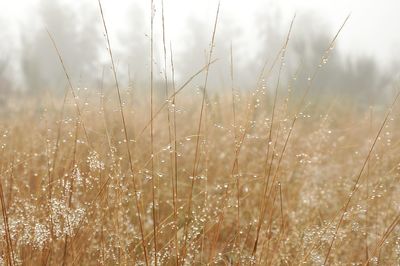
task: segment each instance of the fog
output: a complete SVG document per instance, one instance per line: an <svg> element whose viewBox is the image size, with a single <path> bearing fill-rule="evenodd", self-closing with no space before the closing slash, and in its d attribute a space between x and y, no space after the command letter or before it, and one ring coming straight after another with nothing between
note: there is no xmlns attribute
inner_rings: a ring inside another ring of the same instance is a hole
<svg viewBox="0 0 400 266"><path fill-rule="evenodd" d="M56 42L75 87L97 88L101 79L108 87L113 84L105 39L100 14L96 1L84 2L79 5L59 0L39 0L35 5L34 14L16 25L11 25L7 20L0 20L0 27L5 28L18 28L19 35L11 35L6 31L0 35L0 88L2 96L17 91L29 94L36 94L45 91L62 92L66 85L65 76L47 31L51 34ZM279 8L258 10L247 21L238 19L223 8L229 4L226 0L222 5L216 35L214 58L219 60L211 66L210 87L216 91L230 86L230 51L232 45L235 79L235 86L243 90L254 88L265 61L269 67L285 40L291 18L283 15L283 11ZM314 83L317 93L324 92L330 94L354 97L363 103L383 100L391 95L391 88L397 74L397 62L395 58L383 65L380 58L367 54L350 55L340 44L343 36L339 36L338 43ZM117 65L119 78L123 86L127 87L129 82L139 88L148 89L150 63L149 10L142 3L127 4L117 19L105 5L105 17L110 27L110 39ZM324 17L312 11L297 14L285 58L285 66L283 70L283 88L290 81L300 89L306 87L308 78L320 64L321 57L329 47L329 43L341 24L331 25ZM205 55L210 48L210 42L217 4L208 6L209 15L205 17L197 16L188 17L178 26L171 17L179 13L173 13L166 0L166 17L165 24L167 51L172 50L175 63L177 82L183 81L194 73L206 63ZM155 37L156 48L154 59L157 80L161 82L164 74L162 39L161 6L156 0ZM352 27L351 19L342 32ZM200 80L194 80L193 87L201 85ZM271 78L264 81L268 85L275 79ZM342 21L346 18L342 16L337 21ZM179 39L175 36L179 30ZM168 63L171 56L168 52Z"/></svg>

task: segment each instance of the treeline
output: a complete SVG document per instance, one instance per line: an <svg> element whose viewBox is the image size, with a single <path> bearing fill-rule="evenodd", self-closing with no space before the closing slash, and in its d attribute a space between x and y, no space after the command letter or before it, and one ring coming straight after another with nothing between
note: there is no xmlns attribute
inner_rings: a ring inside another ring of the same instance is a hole
<svg viewBox="0 0 400 266"><path fill-rule="evenodd" d="M113 82L108 59L106 43L97 6L81 4L78 8L65 1L56 0L50 1L41 0L37 10L38 16L32 17L31 22L21 26L19 40L2 38L4 43L19 48L15 49L4 49L0 57L0 87L2 96L16 90L32 94L42 93L44 90L63 91L66 85L65 76L47 31L53 36L62 55L75 87L98 87L102 81L103 86L112 86ZM210 77L210 86L217 90L230 86L231 52L232 46L235 87L245 90L255 86L262 66L266 63L269 69L285 38L290 21L284 21L276 16L258 14L253 23L257 33L256 40L251 40L241 37L246 30L233 22L235 18L226 17L222 8L220 22L218 26L214 57L219 60L212 66ZM390 86L396 71L383 70L374 58L347 58L340 49L335 49L322 67L314 82L315 92L357 97L360 102L368 104L390 96ZM312 15L300 16L296 19L284 60L285 64L282 74L282 90L291 84L300 90L307 86L307 79L320 64L321 57L327 49L335 29L324 27L321 18ZM113 50L122 84L146 89L148 85L150 64L148 14L139 6L133 4L123 15L126 24L123 31L110 32ZM176 65L176 78L182 80L194 73L205 64L214 22L193 18L186 21L180 40L168 39L168 18L166 26L168 61L170 61L169 46L171 41ZM154 59L156 77L161 83L164 73L162 41L161 8L156 9L156 51ZM264 81L266 86L274 87L276 76L276 70ZM114 23L108 16L109 24ZM168 75L172 74L168 65Z"/></svg>

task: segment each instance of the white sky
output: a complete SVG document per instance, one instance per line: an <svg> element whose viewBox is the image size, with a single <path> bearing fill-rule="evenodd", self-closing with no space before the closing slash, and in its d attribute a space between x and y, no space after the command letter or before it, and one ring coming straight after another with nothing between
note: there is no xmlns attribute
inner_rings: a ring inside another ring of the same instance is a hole
<svg viewBox="0 0 400 266"><path fill-rule="evenodd" d="M279 11L284 22L289 21L295 12L300 16L309 14L309 11L313 11L329 25L329 31L333 31L338 28L347 14L352 13L350 20L339 40L340 48L351 55L369 55L375 57L382 63L386 63L400 58L397 50L400 45L400 35L397 30L400 25L400 0L383 0L379 1L371 0L337 0L333 1L323 0L252 0L221 0L221 23L223 24L226 18L233 19L242 26L246 34L255 35L255 27L252 19L254 15L264 12ZM180 34L185 26L185 20L191 16L197 17L212 23L217 5L217 0L164 0L167 11L169 38L178 43ZM18 36L18 25L22 23L35 14L39 0L0 0L0 19L8 28L4 31L10 36ZM124 27L124 22L121 15L126 13L126 9L129 4L136 3L148 10L149 1L141 0L102 0L109 24L115 28ZM87 0L77 1L67 0L63 2L78 6L83 3L92 8L97 8L97 0ZM159 11L160 7L160 0L156 1Z"/></svg>

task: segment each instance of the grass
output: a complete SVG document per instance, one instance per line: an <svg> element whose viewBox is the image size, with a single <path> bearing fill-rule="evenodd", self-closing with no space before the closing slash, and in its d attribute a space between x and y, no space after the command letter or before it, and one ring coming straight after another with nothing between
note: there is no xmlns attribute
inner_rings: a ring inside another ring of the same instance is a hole
<svg viewBox="0 0 400 266"><path fill-rule="evenodd" d="M240 91L235 86L236 81L234 47L230 51L230 86L217 93L208 89L208 76L214 64L213 49L218 28L219 5L216 15L206 64L184 82L176 85L172 46L167 44L163 2L162 11L164 83L156 87L152 71L149 91L124 86L119 83L105 18L100 0L99 4L115 84L113 88L80 89L73 86L55 39L49 33L68 83L64 99L48 95L33 99L10 97L0 120L0 193L2 216L0 227L0 264L9 265L210 265L396 265L400 262L399 164L399 133L397 94L387 108L357 108L351 100L346 101L339 96L314 99L308 97L314 88L313 81L328 58L347 19L327 47L305 88L299 87L295 78L285 85L281 77L294 19L280 50L271 64L263 67L254 91ZM204 84L198 93L193 92L193 79L203 75ZM269 86L272 73L277 68L276 84ZM149 58L153 62L153 34L151 34L151 54ZM156 94L160 89L166 94Z"/></svg>

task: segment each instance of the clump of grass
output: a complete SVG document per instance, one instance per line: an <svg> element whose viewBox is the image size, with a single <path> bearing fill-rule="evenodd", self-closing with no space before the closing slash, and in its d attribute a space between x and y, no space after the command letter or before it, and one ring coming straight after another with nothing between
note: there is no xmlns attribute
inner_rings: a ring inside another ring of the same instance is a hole
<svg viewBox="0 0 400 266"><path fill-rule="evenodd" d="M36 98L33 104L26 98L12 99L14 109L0 120L0 197L3 220L0 226L0 264L13 265L25 264L72 265L201 265L205 264L238 265L343 265L394 265L400 260L399 216L399 179L397 95L386 113L369 109L364 112L336 99L306 102L321 65L317 67L306 88L299 92L301 104L292 104L290 91L283 97L285 85L280 78L290 40L293 22L280 50L271 65L265 63L254 91L240 91L235 87L234 50L231 45L231 89L218 94L207 89L208 74L214 61L213 56L219 11L218 5L206 65L180 85L175 84L175 71L171 43L168 56L163 2L162 8L165 96L153 93L158 89L150 76L150 91L135 95L129 106L122 103L133 92L119 83L104 14L99 0L99 6L107 43L115 84L112 88L100 88L100 102L97 88L86 90L74 88L55 40L51 38L69 84L64 99L46 97ZM202 94L187 92L194 78L205 73ZM343 26L333 38L321 60L329 56ZM277 83L271 88L264 85L278 67ZM294 80L288 85L290 90L300 90Z"/></svg>

